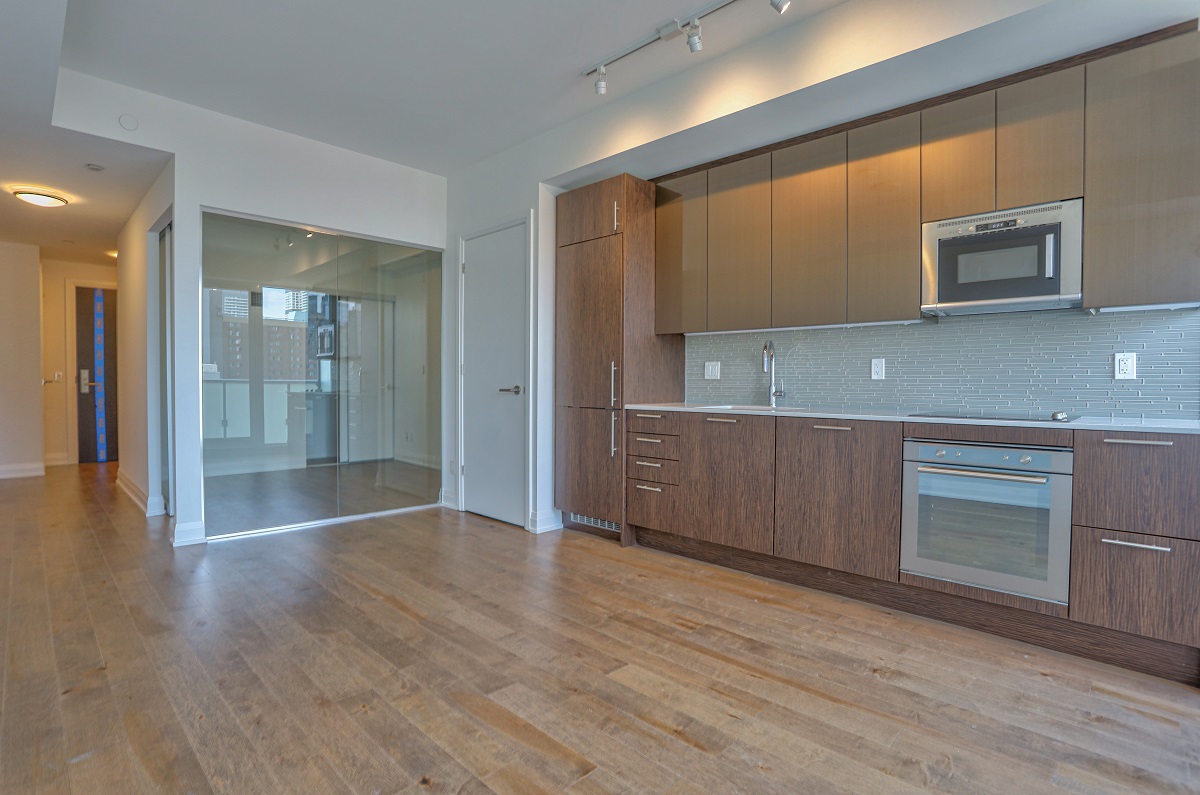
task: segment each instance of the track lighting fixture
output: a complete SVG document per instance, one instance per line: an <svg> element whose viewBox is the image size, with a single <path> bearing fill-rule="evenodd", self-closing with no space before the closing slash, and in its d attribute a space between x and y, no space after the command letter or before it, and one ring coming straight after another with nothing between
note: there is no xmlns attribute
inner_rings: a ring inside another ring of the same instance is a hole
<svg viewBox="0 0 1200 795"><path fill-rule="evenodd" d="M786 11L790 4L790 0L770 0L770 4L773 9L780 14L782 14Z"/></svg>
<svg viewBox="0 0 1200 795"><path fill-rule="evenodd" d="M607 93L606 65L600 65L597 71L598 75L594 85L595 93L598 95L603 95Z"/></svg>
<svg viewBox="0 0 1200 795"><path fill-rule="evenodd" d="M690 52L694 53L702 50L701 28L697 19L692 21L686 30L687 34L687 44Z"/></svg>

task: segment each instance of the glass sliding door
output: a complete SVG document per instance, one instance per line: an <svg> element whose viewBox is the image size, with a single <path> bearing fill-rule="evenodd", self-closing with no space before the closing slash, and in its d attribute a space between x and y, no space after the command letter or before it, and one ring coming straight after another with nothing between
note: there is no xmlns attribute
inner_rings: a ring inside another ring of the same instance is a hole
<svg viewBox="0 0 1200 795"><path fill-rule="evenodd" d="M440 493L440 253L209 213L205 213L203 235L203 417L206 530L211 537L435 503ZM420 339L400 338L419 325ZM407 403L419 391L417 406Z"/></svg>

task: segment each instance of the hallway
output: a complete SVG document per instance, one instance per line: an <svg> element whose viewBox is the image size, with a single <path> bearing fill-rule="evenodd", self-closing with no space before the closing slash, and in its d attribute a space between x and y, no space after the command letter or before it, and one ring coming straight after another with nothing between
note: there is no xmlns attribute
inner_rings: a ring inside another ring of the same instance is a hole
<svg viewBox="0 0 1200 795"><path fill-rule="evenodd" d="M438 509L375 520L172 550L164 520L146 520L115 486L115 464L51 468L45 478L0 481L0 641L4 662L0 731L0 791L99 793L170 792L608 792L1195 792L1200 786L1200 693L1183 685L643 549L622 550L610 542L571 532L536 536L477 517Z"/></svg>

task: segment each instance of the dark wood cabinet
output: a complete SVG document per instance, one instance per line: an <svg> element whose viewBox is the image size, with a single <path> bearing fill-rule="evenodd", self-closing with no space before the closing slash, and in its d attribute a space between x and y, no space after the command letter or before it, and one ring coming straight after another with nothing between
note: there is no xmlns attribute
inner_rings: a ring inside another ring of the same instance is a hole
<svg viewBox="0 0 1200 795"><path fill-rule="evenodd" d="M1193 32L1087 64L1083 301L1088 308L1200 302L1200 127L1200 32Z"/></svg>
<svg viewBox="0 0 1200 795"><path fill-rule="evenodd" d="M1082 527L1073 529L1069 617L1077 621L1194 647L1200 645L1200 542Z"/></svg>
<svg viewBox="0 0 1200 795"><path fill-rule="evenodd" d="M771 327L842 324L846 322L847 207L846 133L839 133L773 152L772 159Z"/></svg>
<svg viewBox="0 0 1200 795"><path fill-rule="evenodd" d="M629 213L630 207L621 208L626 185L626 175L620 175L558 195L556 202L556 243L560 247L619 233L622 209Z"/></svg>
<svg viewBox="0 0 1200 795"><path fill-rule="evenodd" d="M644 481L631 478L627 482L627 518L629 523L636 526L669 533L678 534L680 518L679 503L683 496L679 492L679 487L658 481Z"/></svg>
<svg viewBox="0 0 1200 795"><path fill-rule="evenodd" d="M792 418L778 418L776 428L775 556L894 582L898 580L903 423Z"/></svg>
<svg viewBox="0 0 1200 795"><path fill-rule="evenodd" d="M623 521L622 484L624 473L624 456L620 449L620 441L623 435L621 411L587 408L558 407L556 411L555 438L556 462L555 503L563 511L620 525Z"/></svg>
<svg viewBox="0 0 1200 795"><path fill-rule="evenodd" d="M1005 209L1080 197L1084 195L1084 127L1085 67L1077 66L1000 88L996 92L996 208Z"/></svg>
<svg viewBox="0 0 1200 795"><path fill-rule="evenodd" d="M770 555L773 549L775 470L775 417L762 416L686 413L680 415L680 421L679 518L678 535Z"/></svg>
<svg viewBox="0 0 1200 795"><path fill-rule="evenodd" d="M771 154L765 154L712 168L708 173L708 310L707 329L711 331L767 328L771 325Z"/></svg>
<svg viewBox="0 0 1200 795"><path fill-rule="evenodd" d="M1200 540L1200 435L1083 431L1075 431L1073 524L1090 527Z"/></svg>
<svg viewBox="0 0 1200 795"><path fill-rule="evenodd" d="M614 235L559 248L556 272L556 377L556 403L562 406L614 409L621 406L622 340L623 236Z"/></svg>
<svg viewBox="0 0 1200 795"><path fill-rule="evenodd" d="M848 158L848 215L847 322L856 323L914 320L920 317L921 154L920 149L921 119L918 112L850 130L847 136Z"/></svg>
<svg viewBox="0 0 1200 795"><path fill-rule="evenodd" d="M655 301L655 327L658 334L698 332L707 331L708 309L708 172L704 171L659 183L657 187L655 257L656 278Z"/></svg>
<svg viewBox="0 0 1200 795"><path fill-rule="evenodd" d="M921 221L931 221L992 211L996 208L996 93L990 90L921 111Z"/></svg>

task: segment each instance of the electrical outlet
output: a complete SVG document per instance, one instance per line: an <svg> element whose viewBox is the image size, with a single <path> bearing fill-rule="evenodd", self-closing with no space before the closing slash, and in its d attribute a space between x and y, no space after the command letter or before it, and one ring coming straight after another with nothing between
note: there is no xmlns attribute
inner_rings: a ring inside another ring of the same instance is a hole
<svg viewBox="0 0 1200 795"><path fill-rule="evenodd" d="M871 360L871 380L885 380L885 359L881 358L876 358Z"/></svg>
<svg viewBox="0 0 1200 795"><path fill-rule="evenodd" d="M1127 380L1136 379L1136 353L1131 352L1114 354L1114 378L1117 380Z"/></svg>
<svg viewBox="0 0 1200 795"><path fill-rule="evenodd" d="M704 377L707 380L720 380L720 361L715 362L705 362Z"/></svg>

